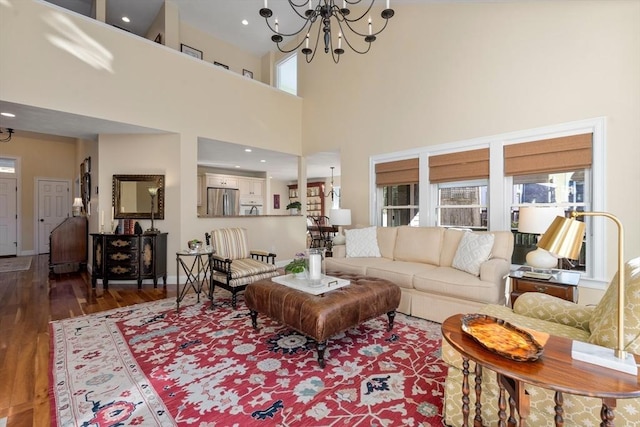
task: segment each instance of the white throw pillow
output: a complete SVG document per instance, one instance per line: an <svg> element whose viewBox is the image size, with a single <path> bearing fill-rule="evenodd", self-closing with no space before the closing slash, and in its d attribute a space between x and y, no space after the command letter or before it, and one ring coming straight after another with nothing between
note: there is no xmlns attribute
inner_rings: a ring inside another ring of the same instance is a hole
<svg viewBox="0 0 640 427"><path fill-rule="evenodd" d="M457 250L452 263L452 267L469 273L479 277L480 271L480 267L482 263L489 259L494 242L494 235L489 233L480 233L467 232L463 236L459 243Z"/></svg>
<svg viewBox="0 0 640 427"><path fill-rule="evenodd" d="M357 229L345 230L346 240L346 257L381 257L377 241L376 226Z"/></svg>

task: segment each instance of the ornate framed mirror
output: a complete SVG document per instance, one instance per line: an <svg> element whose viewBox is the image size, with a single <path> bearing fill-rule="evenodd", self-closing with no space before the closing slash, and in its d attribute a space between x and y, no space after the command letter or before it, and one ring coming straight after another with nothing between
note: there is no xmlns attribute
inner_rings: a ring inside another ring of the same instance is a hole
<svg viewBox="0 0 640 427"><path fill-rule="evenodd" d="M112 204L114 207L114 219L151 219L151 204L153 201L153 219L164 219L164 175L113 175ZM149 188L157 188L157 194L152 199Z"/></svg>

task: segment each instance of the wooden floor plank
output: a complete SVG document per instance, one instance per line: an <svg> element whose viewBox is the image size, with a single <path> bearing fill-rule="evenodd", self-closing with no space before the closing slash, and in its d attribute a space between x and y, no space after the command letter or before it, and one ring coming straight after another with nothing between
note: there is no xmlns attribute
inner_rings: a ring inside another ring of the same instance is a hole
<svg viewBox="0 0 640 427"><path fill-rule="evenodd" d="M106 292L100 284L93 290L87 272L75 273L65 273L49 278L48 255L33 256L32 266L28 271L0 273L0 418L7 418L7 427L46 427L50 425L49 379L49 351L50 347L49 322L165 298L175 296L175 285L154 287L146 284L138 291L136 281L124 284L111 284Z"/></svg>

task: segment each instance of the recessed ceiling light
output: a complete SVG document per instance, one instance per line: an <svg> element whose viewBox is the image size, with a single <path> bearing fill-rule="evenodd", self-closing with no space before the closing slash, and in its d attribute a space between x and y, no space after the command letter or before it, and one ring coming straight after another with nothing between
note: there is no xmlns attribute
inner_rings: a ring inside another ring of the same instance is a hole
<svg viewBox="0 0 640 427"><path fill-rule="evenodd" d="M15 118L15 114L7 112L3 112L1 113L0 114L1 115L7 117Z"/></svg>
<svg viewBox="0 0 640 427"><path fill-rule="evenodd" d="M238 165L236 165L235 168L240 168L240 166Z"/></svg>
<svg viewBox="0 0 640 427"><path fill-rule="evenodd" d="M122 22L123 21L127 23L131 22L130 21L130 20L127 16L123 16L122 18Z"/></svg>
<svg viewBox="0 0 640 427"><path fill-rule="evenodd" d="M244 19L240 22L242 22L242 24L246 26L246 24L247 26L249 22L245 19Z"/></svg>
<svg viewBox="0 0 640 427"><path fill-rule="evenodd" d="M265 159L261 159L260 161L261 163L265 163L267 161Z"/></svg>
<svg viewBox="0 0 640 427"><path fill-rule="evenodd" d="M248 152L252 152L252 149L248 148L244 148L246 149L243 151Z"/></svg>

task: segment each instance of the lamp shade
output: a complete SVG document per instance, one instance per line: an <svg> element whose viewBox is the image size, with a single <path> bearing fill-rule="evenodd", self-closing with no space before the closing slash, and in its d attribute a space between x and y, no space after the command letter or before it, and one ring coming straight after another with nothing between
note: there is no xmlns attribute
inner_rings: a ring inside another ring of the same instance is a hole
<svg viewBox="0 0 640 427"><path fill-rule="evenodd" d="M331 225L340 226L351 225L351 213L350 209L331 209L329 217Z"/></svg>
<svg viewBox="0 0 640 427"><path fill-rule="evenodd" d="M564 209L559 207L537 206L521 206L519 212L518 231L522 233L538 234L542 234L546 231L557 216L561 216L564 217Z"/></svg>
<svg viewBox="0 0 640 427"><path fill-rule="evenodd" d="M566 218L563 216L558 216L551 224L538 243L538 247L546 250L552 254L558 257L573 259L578 259L585 232L586 224L573 218Z"/></svg>
<svg viewBox="0 0 640 427"><path fill-rule="evenodd" d="M80 197L76 197L75 199L74 197L73 207L82 207L83 205L82 199Z"/></svg>

